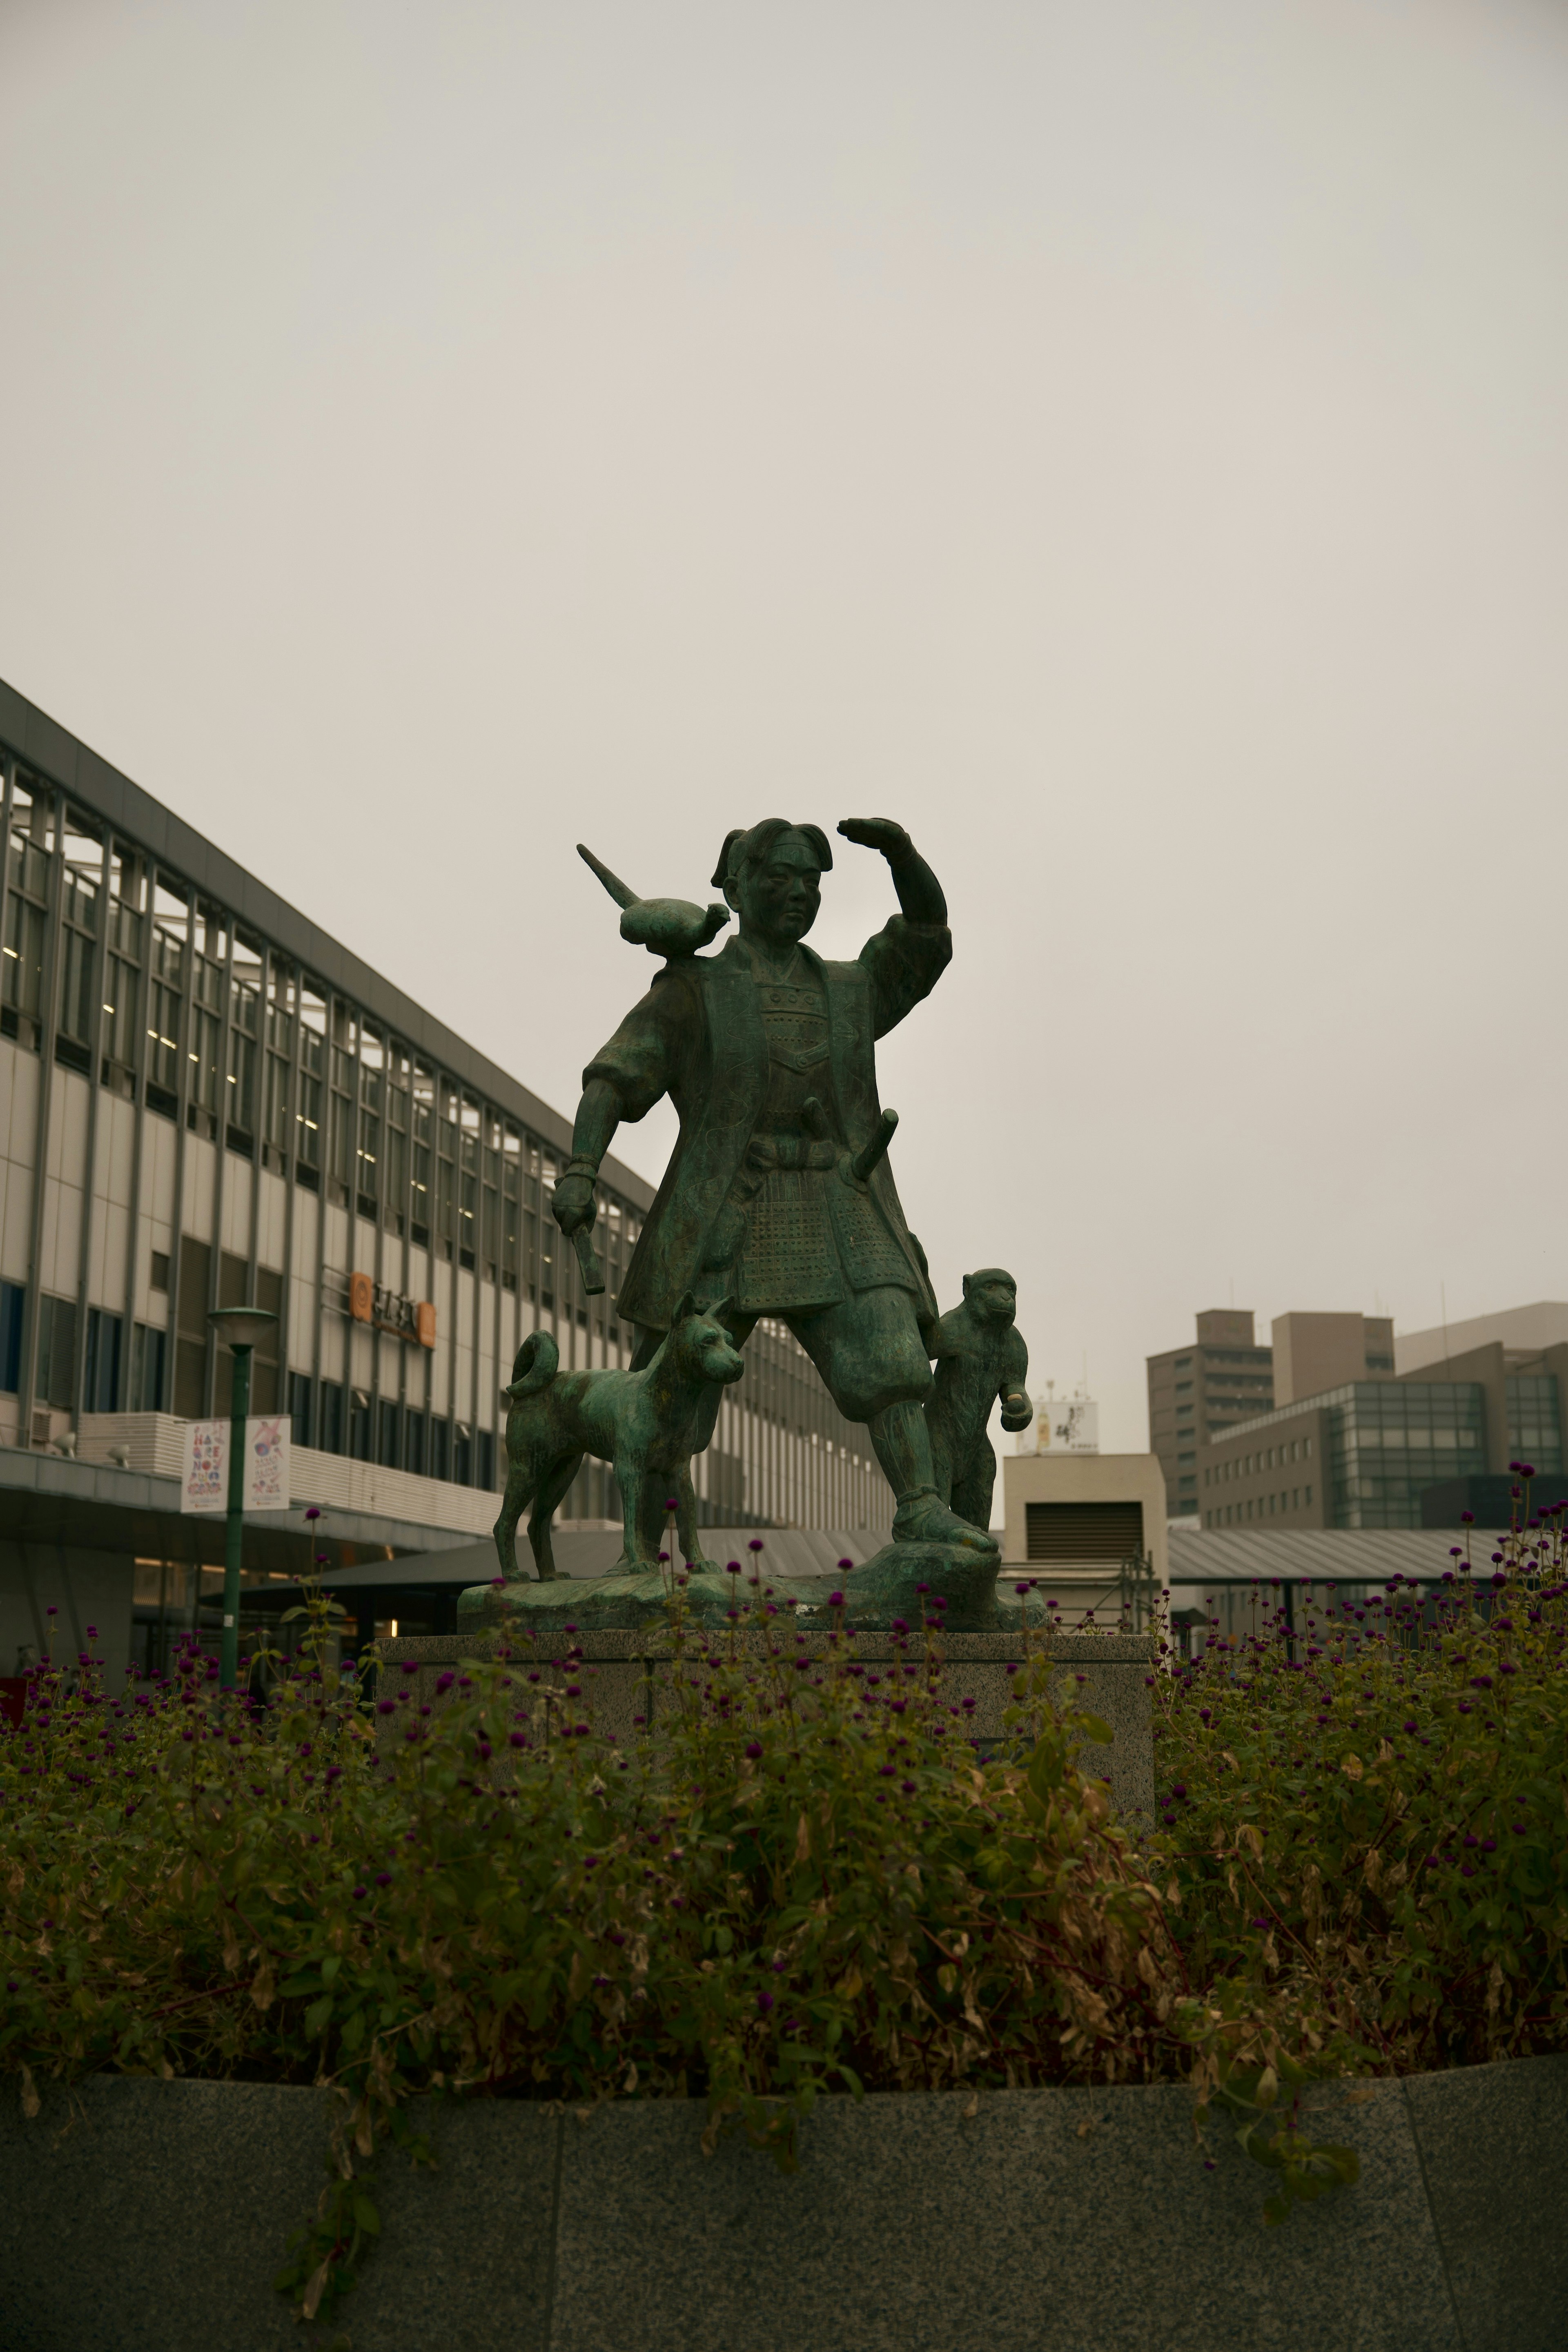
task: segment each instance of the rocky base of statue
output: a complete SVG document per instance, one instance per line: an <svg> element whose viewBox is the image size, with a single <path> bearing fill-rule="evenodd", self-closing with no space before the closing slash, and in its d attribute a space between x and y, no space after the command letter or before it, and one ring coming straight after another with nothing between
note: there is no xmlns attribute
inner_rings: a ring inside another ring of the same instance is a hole
<svg viewBox="0 0 1568 2352"><path fill-rule="evenodd" d="M900 1621L914 1632L932 1613L952 1633L985 1632L1018 1622L1019 1605L1013 1594L997 1592L999 1552L940 1542L891 1542L846 1577L773 1580L773 1597L796 1607L801 1622L826 1626L838 1622L868 1632L886 1632ZM464 1590L458 1601L457 1628L459 1633L502 1631L553 1636L569 1627L583 1632L659 1629L668 1622L672 1588L664 1570L646 1570L581 1579L561 1576L544 1582L526 1576ZM737 1610L743 1617L756 1596L749 1580L712 1571L689 1573L679 1593L689 1622L722 1626ZM835 1608L829 1596L841 1591L844 1601Z"/></svg>
<svg viewBox="0 0 1568 2352"><path fill-rule="evenodd" d="M458 1633L515 1628L521 1632L558 1633L569 1625L586 1632L658 1628L668 1622L671 1587L662 1568L582 1579L561 1575L543 1582L528 1576L464 1590L458 1601L457 1622ZM721 1572L689 1573L682 1593L689 1613L701 1622L725 1622L728 1611L745 1606L736 1591L742 1580Z"/></svg>
<svg viewBox="0 0 1568 2352"><path fill-rule="evenodd" d="M968 1633L990 1630L998 1623L997 1593L999 1550L981 1551L965 1545L936 1542L892 1542L849 1574L840 1588L844 1593L843 1618L849 1624L867 1631L886 1631L898 1621L916 1631L928 1614L939 1615L947 1630ZM823 1614L823 1596L814 1595L816 1614ZM944 1604L939 1611L931 1606L939 1595Z"/></svg>

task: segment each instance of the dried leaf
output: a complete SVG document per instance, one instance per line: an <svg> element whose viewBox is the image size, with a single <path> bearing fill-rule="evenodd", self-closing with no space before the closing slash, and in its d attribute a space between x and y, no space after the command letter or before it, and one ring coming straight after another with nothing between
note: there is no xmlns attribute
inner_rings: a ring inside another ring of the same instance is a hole
<svg viewBox="0 0 1568 2352"><path fill-rule="evenodd" d="M1237 1827L1237 1843L1248 1845L1256 1859L1261 1859L1265 1845L1264 1834L1260 1828L1252 1823L1242 1823Z"/></svg>
<svg viewBox="0 0 1568 2352"><path fill-rule="evenodd" d="M331 2257L330 2253L322 2261L306 2286L301 2305L301 2317L308 2322L313 2320L328 2282L331 2265Z"/></svg>
<svg viewBox="0 0 1568 2352"><path fill-rule="evenodd" d="M797 1863L809 1861L811 1850L811 1838L810 1828L806 1815L803 1811L798 1821L794 1858Z"/></svg>
<svg viewBox="0 0 1568 2352"><path fill-rule="evenodd" d="M21 2070L21 2105L24 2116L29 2119L36 2118L40 2110L40 2099L30 2068L24 2064Z"/></svg>
<svg viewBox="0 0 1568 2352"><path fill-rule="evenodd" d="M1360 1781L1364 1776L1364 1768L1359 1757L1352 1753L1343 1759L1341 1769L1343 1773L1353 1781Z"/></svg>
<svg viewBox="0 0 1568 2352"><path fill-rule="evenodd" d="M251 1997L258 2007L264 2011L271 2005L276 1997L276 1988L271 1958L263 1958L251 1986Z"/></svg>

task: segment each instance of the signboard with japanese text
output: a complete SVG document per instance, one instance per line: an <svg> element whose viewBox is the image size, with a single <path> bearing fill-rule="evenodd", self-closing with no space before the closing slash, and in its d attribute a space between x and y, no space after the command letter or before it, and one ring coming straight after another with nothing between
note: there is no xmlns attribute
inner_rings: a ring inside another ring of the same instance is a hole
<svg viewBox="0 0 1568 2352"><path fill-rule="evenodd" d="M183 1428L181 1514L225 1513L227 1509L230 1423L226 1419L186 1423ZM247 1420L244 1507L246 1513L289 1508L289 1420L283 1416L255 1416Z"/></svg>
<svg viewBox="0 0 1568 2352"><path fill-rule="evenodd" d="M348 1310L353 1319L369 1324L376 1329L433 1349L436 1343L436 1310L433 1301L416 1302L375 1282L369 1274L356 1271L348 1276L347 1296Z"/></svg>
<svg viewBox="0 0 1568 2352"><path fill-rule="evenodd" d="M1070 1398L1048 1397L1037 1401L1035 1423L1016 1436L1016 1450L1019 1454L1099 1454L1098 1402L1080 1396Z"/></svg>

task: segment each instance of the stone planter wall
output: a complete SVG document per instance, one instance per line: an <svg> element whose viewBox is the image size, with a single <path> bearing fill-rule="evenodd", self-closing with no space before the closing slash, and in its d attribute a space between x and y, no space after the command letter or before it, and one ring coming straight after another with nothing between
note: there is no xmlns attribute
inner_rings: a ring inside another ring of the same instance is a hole
<svg viewBox="0 0 1568 2352"><path fill-rule="evenodd" d="M1155 1668L1155 1643L1152 1636L1088 1633L1058 1637L1053 1644L1058 1695L1074 1697L1112 1726L1112 1746L1083 1750L1083 1769L1109 1779L1118 1811L1124 1816L1152 1813L1153 1795L1151 1696L1147 1679ZM574 1637L583 1654L595 1724L626 1742L654 1732L674 1701L668 1688L669 1643L661 1632L584 1628ZM1020 1656L1019 1636L985 1633L946 1635L944 1689L952 1701L973 1696L973 1734L988 1740L1002 1735L1002 1713L1011 1698L1007 1665ZM493 1656L502 1635L475 1633L398 1639L381 1645L390 1666L416 1659L422 1668L415 1682L420 1702L439 1703L434 1685L440 1671L468 1659ZM855 1637L855 1655L875 1671L885 1669L897 1654L890 1635L863 1632ZM789 1627L783 1646L822 1659L830 1649L826 1634L808 1633L800 1644ZM741 1651L762 1656L763 1637L746 1633L735 1637ZM541 1654L547 1659L564 1637L544 1639Z"/></svg>
<svg viewBox="0 0 1568 2352"><path fill-rule="evenodd" d="M704 2159L698 2105L628 2101L581 2116L521 2102L421 2103L438 2166L418 2172L390 2152L379 2168L384 2240L333 2328L300 2330L270 2284L289 2229L320 2192L327 2125L322 2095L309 2090L99 2078L24 2122L11 2084L0 2115L0 2343L12 2352L294 2352L348 2335L353 2352L1562 2352L1568 2323L1568 2060L1552 2058L1317 2093L1317 2126L1361 2152L1362 2183L1270 2230L1260 2218L1268 2179L1215 2132L1217 2169L1206 2172L1193 2152L1190 2095L1179 2089L1065 2090L823 2101L807 2124L794 2176L736 2139Z"/></svg>

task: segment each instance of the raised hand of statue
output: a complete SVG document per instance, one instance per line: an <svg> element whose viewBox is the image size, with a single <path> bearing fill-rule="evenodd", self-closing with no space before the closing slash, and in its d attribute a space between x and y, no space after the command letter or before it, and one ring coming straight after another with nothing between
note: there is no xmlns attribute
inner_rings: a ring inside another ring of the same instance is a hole
<svg viewBox="0 0 1568 2352"><path fill-rule="evenodd" d="M552 1208L554 1220L563 1234L568 1237L584 1226L592 1229L596 1216L596 1196L593 1179L582 1174L566 1174L556 1182L552 1192Z"/></svg>
<svg viewBox="0 0 1568 2352"><path fill-rule="evenodd" d="M1001 1423L1004 1430L1012 1433L1017 1433L1028 1427L1034 1419L1034 1410L1028 1395L1020 1390L1004 1391L1001 1400Z"/></svg>
<svg viewBox="0 0 1568 2352"><path fill-rule="evenodd" d="M879 851L890 860L907 856L911 849L910 835L902 826L891 820L876 818L842 820L836 828L839 835L858 845Z"/></svg>

